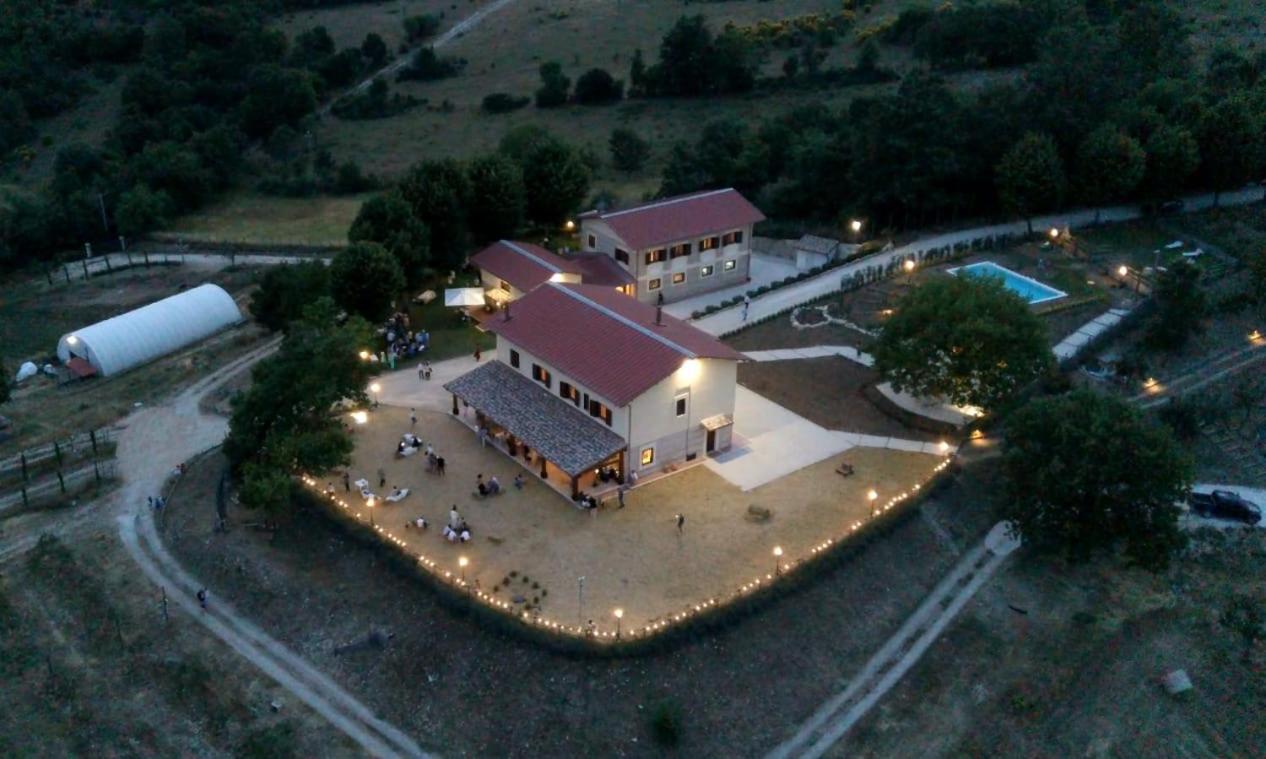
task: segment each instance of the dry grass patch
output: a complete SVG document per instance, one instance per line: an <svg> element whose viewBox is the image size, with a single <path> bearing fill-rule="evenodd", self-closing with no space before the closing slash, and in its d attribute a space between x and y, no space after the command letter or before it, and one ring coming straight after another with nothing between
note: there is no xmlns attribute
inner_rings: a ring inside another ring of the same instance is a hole
<svg viewBox="0 0 1266 759"><path fill-rule="evenodd" d="M260 195L248 192L228 196L223 200L196 212L176 219L161 234L155 235L156 239L195 242L227 242L264 245L287 244L322 246L347 244L347 232L367 195L329 197L289 198Z"/></svg>

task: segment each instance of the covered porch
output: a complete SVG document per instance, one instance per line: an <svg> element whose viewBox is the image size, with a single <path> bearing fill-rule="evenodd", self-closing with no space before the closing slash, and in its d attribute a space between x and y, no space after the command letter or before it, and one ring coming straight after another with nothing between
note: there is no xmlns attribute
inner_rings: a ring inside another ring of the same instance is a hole
<svg viewBox="0 0 1266 759"><path fill-rule="evenodd" d="M472 425L477 430L487 430L488 444L500 448L547 484L575 501L584 492L599 499L615 490L625 477L626 442L618 434L499 361L491 361L443 386L452 394L452 414Z"/></svg>

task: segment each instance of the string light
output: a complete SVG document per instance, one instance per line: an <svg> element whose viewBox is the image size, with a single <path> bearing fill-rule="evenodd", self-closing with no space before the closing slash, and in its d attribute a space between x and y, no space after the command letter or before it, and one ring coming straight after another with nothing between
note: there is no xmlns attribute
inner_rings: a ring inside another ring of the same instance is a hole
<svg viewBox="0 0 1266 759"><path fill-rule="evenodd" d="M855 521L845 527L844 535L826 538L810 549L805 557L778 563L774 574L759 575L728 593L698 601L681 610L654 617L640 627L624 631L621 626L625 609L618 607L612 611L617 623L616 632L594 631L585 626L564 624L524 609L516 612L511 603L497 598L481 590L473 590L464 578L464 570L469 564L468 557L462 556L457 560L463 576L457 577L449 570L442 570L436 560L422 553L413 554L413 558L439 581L451 583L490 608L517 616L524 624L567 635L611 642L651 637L671 627L687 622L692 617L729 604L774 583L776 574L793 571L863 527L863 522ZM305 476L300 481L346 511L352 507L336 494L323 492L315 479ZM927 480L889 499L880 510L888 511L920 490ZM373 530L403 551L409 552L408 543L377 525ZM941 473L953 462L948 456L934 467L929 481ZM872 487L866 494L872 503L880 496ZM780 561L783 554L782 546L775 546L772 553Z"/></svg>

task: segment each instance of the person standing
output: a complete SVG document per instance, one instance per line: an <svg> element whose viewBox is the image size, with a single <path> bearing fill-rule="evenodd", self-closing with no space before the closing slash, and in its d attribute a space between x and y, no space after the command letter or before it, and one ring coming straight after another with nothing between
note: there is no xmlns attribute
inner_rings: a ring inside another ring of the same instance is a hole
<svg viewBox="0 0 1266 759"><path fill-rule="evenodd" d="M202 610L207 611L208 592L205 587L197 590L196 597Z"/></svg>
<svg viewBox="0 0 1266 759"><path fill-rule="evenodd" d="M346 492L350 492L350 478L349 474L346 470L342 476L344 487Z"/></svg>
<svg viewBox="0 0 1266 759"><path fill-rule="evenodd" d="M425 378L428 382L431 378L432 370L430 361L424 362L425 370Z"/></svg>
<svg viewBox="0 0 1266 759"><path fill-rule="evenodd" d="M417 417L415 408L410 408L411 415L410 416L411 423L411 427L416 427L417 421Z"/></svg>
<svg viewBox="0 0 1266 759"><path fill-rule="evenodd" d="M683 514L678 513L676 516L676 524L679 535L682 535L685 518Z"/></svg>
<svg viewBox="0 0 1266 759"><path fill-rule="evenodd" d="M425 369L424 365L419 365L418 370L418 377L419 381L423 381L425 378Z"/></svg>
<svg viewBox="0 0 1266 759"><path fill-rule="evenodd" d="M747 321L751 302L749 296L745 294L743 300L742 320Z"/></svg>
<svg viewBox="0 0 1266 759"><path fill-rule="evenodd" d="M620 485L617 489L618 509L621 509L625 507L625 495L627 488L625 485Z"/></svg>
<svg viewBox="0 0 1266 759"><path fill-rule="evenodd" d="M377 471L379 482L379 487L385 487L386 479L385 475L385 471L380 467Z"/></svg>
<svg viewBox="0 0 1266 759"><path fill-rule="evenodd" d="M474 360L478 363L481 359L481 347L477 345L474 352Z"/></svg>

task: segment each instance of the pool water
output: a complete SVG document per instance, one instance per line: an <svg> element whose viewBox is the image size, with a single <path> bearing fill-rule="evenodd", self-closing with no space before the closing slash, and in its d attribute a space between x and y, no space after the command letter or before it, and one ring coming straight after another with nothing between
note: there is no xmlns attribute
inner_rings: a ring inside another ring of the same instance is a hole
<svg viewBox="0 0 1266 759"><path fill-rule="evenodd" d="M1066 297L1067 293L1053 288L992 262L981 262L949 270L950 274L958 275L960 272L969 276L982 277L992 277L1001 279L1004 286L1017 294L1031 305L1042 303Z"/></svg>

